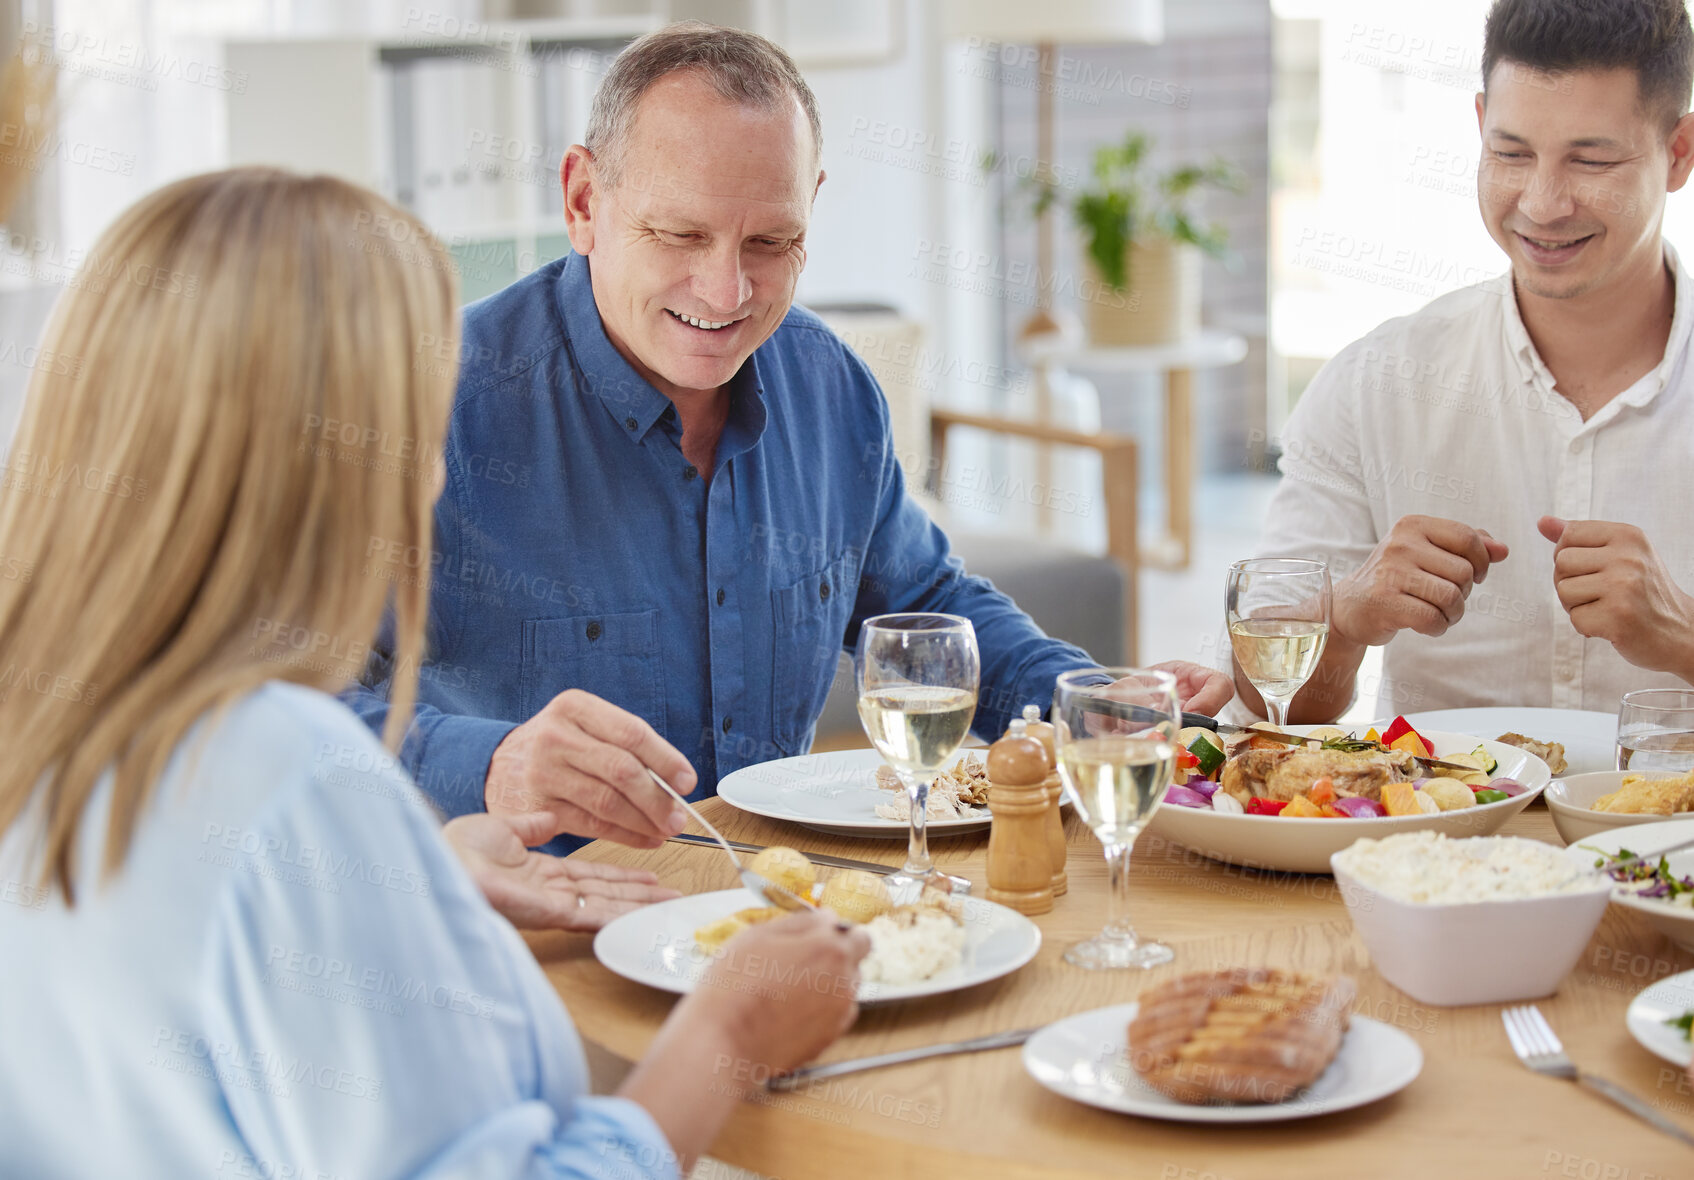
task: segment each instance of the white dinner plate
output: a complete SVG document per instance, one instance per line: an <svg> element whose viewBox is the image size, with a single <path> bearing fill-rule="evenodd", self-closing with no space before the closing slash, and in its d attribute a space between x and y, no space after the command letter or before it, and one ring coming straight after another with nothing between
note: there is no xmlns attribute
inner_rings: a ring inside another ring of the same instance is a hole
<svg viewBox="0 0 1694 1180"><path fill-rule="evenodd" d="M1561 743L1565 748L1569 774L1615 769L1617 713L1530 707L1479 707L1430 711L1406 714L1407 721L1421 732L1425 727L1457 733L1471 733L1492 738L1511 731L1540 741Z"/></svg>
<svg viewBox="0 0 1694 1180"><path fill-rule="evenodd" d="M1362 837L1379 838L1408 831L1433 830L1455 837L1491 835L1543 791L1551 776L1544 761L1524 750L1472 736L1420 728L1419 732L1433 744L1436 757L1469 752L1481 743L1499 763L1495 776L1513 778L1529 788L1524 793L1498 802L1434 814L1376 818L1297 818L1223 813L1162 802L1155 811L1146 833L1137 842L1132 856L1155 861L1172 856L1168 844L1176 844L1220 861L1264 870L1329 874L1331 856ZM1316 726L1288 726L1288 732L1303 733Z"/></svg>
<svg viewBox="0 0 1694 1180"><path fill-rule="evenodd" d="M711 967L715 957L696 944L692 933L700 927L758 903L745 889L732 889L683 897L635 909L600 929L592 945L597 959L611 971L635 982L681 995L691 992ZM1004 906L978 898L963 897L966 943L962 963L929 979L904 986L862 981L857 997L861 1005L948 993L999 978L1020 968L1033 958L1041 945L1041 932L1028 918Z"/></svg>
<svg viewBox="0 0 1694 1180"><path fill-rule="evenodd" d="M1635 855L1651 856L1657 851L1694 838L1694 818L1681 818L1634 826L1613 828L1594 833L1567 847L1566 856L1574 866L1591 867L1600 854L1613 855L1626 848ZM1621 884L1613 889L1612 902L1643 914L1652 927L1685 950L1694 950L1694 906L1637 896L1635 891ZM1666 858L1670 871L1680 877L1694 875L1694 848L1670 853Z"/></svg>
<svg viewBox="0 0 1694 1180"><path fill-rule="evenodd" d="M876 814L876 805L892 803L898 796L875 785L875 771L885 761L874 748L804 755L757 764L733 771L718 782L718 795L727 803L751 814L796 823L827 834L860 838L906 840L909 828L908 821L883 819ZM986 807L980 816L929 820L926 829L931 838L986 832L992 820ZM986 750L967 750L959 755L985 759Z"/></svg>
<svg viewBox="0 0 1694 1180"><path fill-rule="evenodd" d="M1633 999L1626 1013L1626 1027L1636 1041L1653 1054L1675 1065L1686 1067L1694 1060L1694 1047L1679 1029L1665 1023L1694 1009L1694 970L1660 979L1645 989Z"/></svg>
<svg viewBox="0 0 1694 1180"><path fill-rule="evenodd" d="M1133 1072L1127 1054L1127 1031L1139 1004L1128 1003L1077 1014L1042 1029L1023 1045L1023 1061L1026 1071L1039 1083L1066 1098L1105 1109L1150 1118L1199 1123L1253 1123L1292 1120L1345 1110L1379 1100L1404 1088L1418 1076L1424 1059L1421 1049L1408 1034L1369 1018L1353 1015L1339 1051L1327 1071L1309 1089L1279 1104L1202 1105L1182 1103L1152 1088Z"/></svg>

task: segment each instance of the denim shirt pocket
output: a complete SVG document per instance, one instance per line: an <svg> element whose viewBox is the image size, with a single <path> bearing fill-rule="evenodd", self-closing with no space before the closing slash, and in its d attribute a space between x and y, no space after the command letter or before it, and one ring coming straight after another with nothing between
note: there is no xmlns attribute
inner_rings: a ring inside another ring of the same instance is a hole
<svg viewBox="0 0 1694 1180"><path fill-rule="evenodd" d="M857 573L852 561L844 556L782 588L772 590L772 734L774 743L789 754L801 754L812 726L822 710L834 680L846 630L857 595Z"/></svg>
<svg viewBox="0 0 1694 1180"><path fill-rule="evenodd" d="M561 692L574 687L590 692L646 720L656 730L663 733L666 727L666 697L660 647L657 609L526 620L522 624L522 653L520 673L520 700L523 719L531 718Z"/></svg>

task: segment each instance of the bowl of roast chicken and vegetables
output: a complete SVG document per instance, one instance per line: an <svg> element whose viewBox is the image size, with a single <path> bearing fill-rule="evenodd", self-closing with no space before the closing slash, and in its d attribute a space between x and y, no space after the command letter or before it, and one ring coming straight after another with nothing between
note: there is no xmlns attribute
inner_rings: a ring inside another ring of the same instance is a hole
<svg viewBox="0 0 1694 1180"><path fill-rule="evenodd" d="M1542 754L1562 765L1561 747L1513 733L1495 739L1415 729L1401 717L1380 731L1373 727L1361 735L1330 726L1261 727L1232 736L1198 728L1181 731L1176 776L1137 850L1138 857L1159 856L1162 844L1175 844L1214 859L1258 870L1330 873L1330 856L1359 840L1425 830L1461 837L1491 835L1542 792L1554 774Z"/></svg>

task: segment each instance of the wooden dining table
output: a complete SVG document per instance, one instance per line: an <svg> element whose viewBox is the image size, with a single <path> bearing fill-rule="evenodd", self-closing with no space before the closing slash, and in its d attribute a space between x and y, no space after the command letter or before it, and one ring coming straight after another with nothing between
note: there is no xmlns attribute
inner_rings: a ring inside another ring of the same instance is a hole
<svg viewBox="0 0 1694 1180"><path fill-rule="evenodd" d="M1350 974L1359 986L1353 1011L1407 1032L1424 1053L1422 1073L1399 1093L1348 1111L1258 1125L1188 1124L1107 1112L1051 1093L1026 1074L1017 1048L932 1059L840 1077L783 1094L752 1086L710 1151L714 1158L782 1179L1125 1176L1177 1180L1432 1178L1651 1180L1694 1177L1694 1151L1574 1083L1535 1075L1515 1059L1501 1025L1501 1004L1432 1008L1397 990L1374 970L1331 877L1260 872L1216 862L1144 832L1132 859L1131 912L1138 931L1173 947L1175 963L1152 971L1088 971L1064 963L1065 947L1100 930L1106 910L1106 868L1096 839L1073 819L1067 824L1069 892L1035 921L1043 937L1037 958L1008 976L953 993L863 1008L855 1027L821 1056L829 1062L1045 1024L1088 1010L1122 1004L1173 973L1247 965ZM1694 967L1694 957L1651 930L1639 915L1613 905L1558 992L1538 1002L1578 1066L1609 1076L1694 1133L1694 1082L1638 1045L1625 1028L1630 998L1656 979ZM567 1006L588 1050L596 1091L609 1091L646 1049L677 997L622 979L596 961L588 934L531 935L530 945ZM895 864L903 859L904 843L841 838L750 815L712 798L701 810L728 838ZM737 886L727 858L715 848L668 843L656 851L638 851L600 841L574 854L588 860L645 867L685 895ZM985 890L987 836L932 840L936 864ZM1539 802L1509 822L1503 833L1562 844Z"/></svg>

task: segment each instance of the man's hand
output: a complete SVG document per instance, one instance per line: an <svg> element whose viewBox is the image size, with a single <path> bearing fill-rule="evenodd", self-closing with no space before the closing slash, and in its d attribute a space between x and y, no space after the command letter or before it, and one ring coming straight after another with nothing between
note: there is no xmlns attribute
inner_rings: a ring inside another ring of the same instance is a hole
<svg viewBox="0 0 1694 1180"><path fill-rule="evenodd" d="M1554 543L1554 584L1559 599L1579 635L1608 640L1629 663L1650 670L1670 672L1686 679L1694 674L1694 599L1680 589L1641 530L1633 525L1600 521L1567 521L1547 515L1537 522L1541 534Z"/></svg>
<svg viewBox="0 0 1694 1180"><path fill-rule="evenodd" d="M1482 531L1456 521L1410 514L1399 519L1358 570L1334 585L1332 604L1332 630L1343 639L1362 646L1384 645L1397 631L1409 629L1428 636L1440 636L1461 618L1472 586L1484 580L1491 564L1507 558L1508 547Z"/></svg>
<svg viewBox="0 0 1694 1180"><path fill-rule="evenodd" d="M1234 684L1226 673L1200 664L1184 661L1167 661L1152 665L1153 669L1172 673L1176 679L1176 694L1183 711L1215 716L1234 696Z"/></svg>
<svg viewBox="0 0 1694 1180"><path fill-rule="evenodd" d="M545 812L532 812L521 816L467 815L446 823L442 832L492 906L520 929L557 929L594 932L614 918L641 906L681 896L676 891L661 887L651 873L607 865L575 861L529 850L529 845L544 843L553 834L551 816Z"/></svg>
<svg viewBox="0 0 1694 1180"><path fill-rule="evenodd" d="M508 816L541 811L551 816L551 827L543 839L562 833L611 840L638 848L653 848L684 829L688 814L649 779L649 766L681 794L691 793L698 779L685 758L640 718L582 690L570 689L556 696L541 712L509 733L493 753L486 780L485 803L490 814Z"/></svg>

